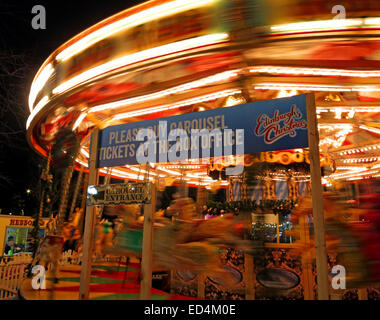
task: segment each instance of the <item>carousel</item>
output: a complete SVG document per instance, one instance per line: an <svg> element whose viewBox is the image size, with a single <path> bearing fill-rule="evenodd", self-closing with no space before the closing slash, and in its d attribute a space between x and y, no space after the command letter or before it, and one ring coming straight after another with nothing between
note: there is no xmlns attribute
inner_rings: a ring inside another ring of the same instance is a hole
<svg viewBox="0 0 380 320"><path fill-rule="evenodd" d="M49 292L59 291L59 300L69 291L77 293L74 285L65 291L70 272L79 274L80 266L70 266L59 276L62 247L80 256L82 250L83 216L87 199L91 133L112 126L241 105L252 102L288 97L314 92L318 120L321 173L325 190L342 192L346 201L358 200L362 184L375 181L380 174L380 88L378 79L380 75L380 3L376 1L341 1L340 17L333 11L334 1L314 1L306 6L302 0L282 1L281 6L273 1L258 4L254 1L196 0L153 0L123 11L93 26L66 42L48 57L34 78L29 95L30 116L27 121L27 138L31 148L47 159L45 172L41 178L49 185L54 178L61 177L59 207L52 217L51 237L40 245L39 253L50 249L53 263ZM152 163L148 166L124 164L117 167L99 169L99 184L130 182L151 182L154 186L154 248L157 274L166 279L163 296L211 299L316 299L315 264L311 247L313 241L312 216L307 203L299 204L311 193L309 149L291 149L243 155L244 173L228 177L225 170L239 159L235 155L205 162L195 159L180 162ZM142 206L125 207L97 206L94 260L106 255L115 259L97 264L93 271L102 279L106 277L100 270L118 268L116 278L121 281L117 289L89 287L94 299L117 293L133 299L139 290L124 292L119 270L139 266L141 248ZM347 299L379 299L380 292L373 283L331 293L336 297ZM53 298L48 294L36 294L26 285L24 297L29 299ZM330 270L337 264L335 251L331 249L328 260ZM197 228L175 224L187 218L196 221ZM40 216L50 201L46 196L41 203ZM194 238L180 239L178 230L187 235L193 233ZM352 210L359 208L360 199L350 206Z"/></svg>

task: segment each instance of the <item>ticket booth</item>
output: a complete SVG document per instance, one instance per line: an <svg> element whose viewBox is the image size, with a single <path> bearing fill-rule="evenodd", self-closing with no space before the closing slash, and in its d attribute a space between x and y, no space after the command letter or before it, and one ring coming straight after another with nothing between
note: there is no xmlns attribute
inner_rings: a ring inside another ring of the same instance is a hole
<svg viewBox="0 0 380 320"><path fill-rule="evenodd" d="M8 253L4 253L8 240L9 239L13 239L15 247L17 247L17 252L31 252L31 247L30 243L31 237L31 232L33 228L33 224L34 220L30 217L21 216L5 215L0 215L0 257ZM45 229L48 221L49 220L45 218L40 220L40 237L45 237Z"/></svg>

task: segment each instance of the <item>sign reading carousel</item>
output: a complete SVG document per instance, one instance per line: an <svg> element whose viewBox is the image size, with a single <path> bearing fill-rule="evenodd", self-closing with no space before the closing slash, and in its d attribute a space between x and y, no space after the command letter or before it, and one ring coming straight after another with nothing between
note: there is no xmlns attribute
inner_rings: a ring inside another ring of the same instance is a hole
<svg viewBox="0 0 380 320"><path fill-rule="evenodd" d="M151 183L147 182L130 182L128 183L113 184L103 185L89 186L88 191L88 205L92 206L97 205L107 205L130 204L142 203L146 204L150 203L151 199Z"/></svg>

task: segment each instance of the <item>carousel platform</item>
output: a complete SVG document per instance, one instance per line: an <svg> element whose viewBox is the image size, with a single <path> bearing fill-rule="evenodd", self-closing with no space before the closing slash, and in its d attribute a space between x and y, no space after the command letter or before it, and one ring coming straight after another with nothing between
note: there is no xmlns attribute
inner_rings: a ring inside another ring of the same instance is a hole
<svg viewBox="0 0 380 320"><path fill-rule="evenodd" d="M115 263L94 263L92 269L91 275L89 300L138 300L140 294L139 267L138 263L129 263L128 265ZM25 279L19 291L19 298L25 300L78 300L79 294L81 265L66 265L60 267L58 274L59 281L55 285L54 289L51 275L47 271L46 285L46 289L42 290L36 290L32 288L32 283L31 278ZM152 288L151 300L182 300L195 299L188 297L169 293L158 289Z"/></svg>

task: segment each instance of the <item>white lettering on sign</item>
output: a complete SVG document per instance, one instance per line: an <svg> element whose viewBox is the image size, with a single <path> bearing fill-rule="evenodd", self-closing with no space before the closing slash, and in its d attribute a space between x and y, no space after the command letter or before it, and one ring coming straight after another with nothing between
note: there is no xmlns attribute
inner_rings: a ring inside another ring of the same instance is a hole
<svg viewBox="0 0 380 320"><path fill-rule="evenodd" d="M138 164L155 163L157 160L157 152L159 157L160 162L188 160L190 156L194 159L197 158L202 158L203 163L208 163L208 159L211 155L211 148L214 152L213 157L216 157L218 163L222 161L222 157L233 155L233 146L236 146L236 154L244 155L244 129L231 130L225 124L224 114L212 117L207 117L199 119L174 122L170 124L168 133L168 125L166 121L159 121L159 124L145 128L116 131L110 131L108 138L108 144L114 144L114 145L100 148L99 157L100 161L135 157ZM236 161L239 162L235 167L229 167L227 174L232 175L240 174L243 169L243 165L241 161ZM142 142L137 146L133 143L125 143L130 142Z"/></svg>

